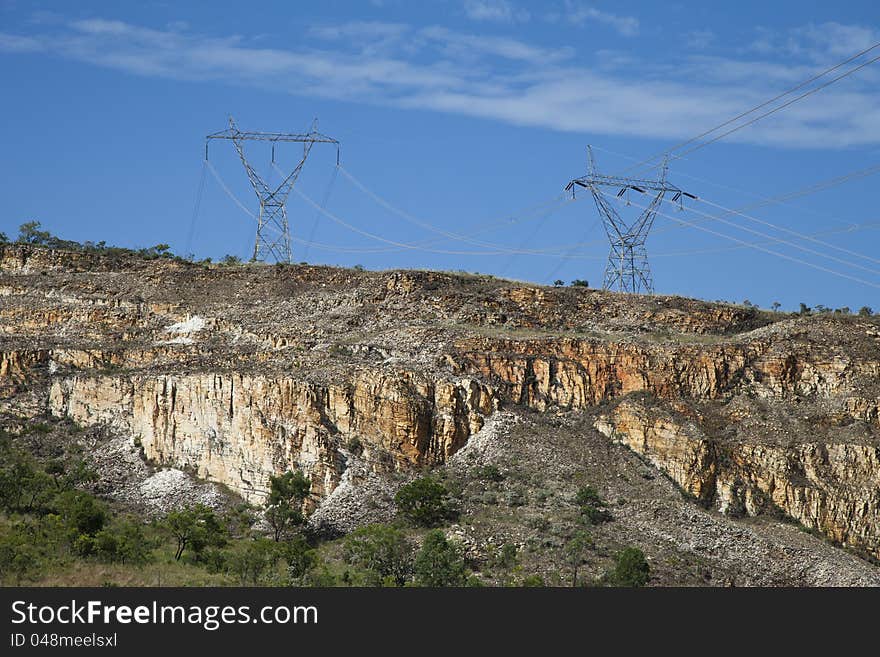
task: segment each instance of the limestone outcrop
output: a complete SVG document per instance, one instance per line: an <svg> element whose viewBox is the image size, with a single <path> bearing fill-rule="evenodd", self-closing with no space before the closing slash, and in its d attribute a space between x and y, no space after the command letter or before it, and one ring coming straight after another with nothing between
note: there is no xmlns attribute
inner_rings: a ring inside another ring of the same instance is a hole
<svg viewBox="0 0 880 657"><path fill-rule="evenodd" d="M311 266L220 266L92 252L71 253L18 245L0 247L0 417L13 416L1 403L18 390L40 399L45 411L86 425L106 425L140 445L147 459L190 470L258 502L264 498L269 476L298 467L313 480L314 505L333 493L356 456L359 470L376 475L446 463L499 407L548 415L573 410L597 415L596 428L661 469L689 495L729 515L781 513L838 542L880 557L880 329L875 319L829 315L801 317L679 298L628 296L581 288L547 288L477 276L418 271L370 272Z"/></svg>

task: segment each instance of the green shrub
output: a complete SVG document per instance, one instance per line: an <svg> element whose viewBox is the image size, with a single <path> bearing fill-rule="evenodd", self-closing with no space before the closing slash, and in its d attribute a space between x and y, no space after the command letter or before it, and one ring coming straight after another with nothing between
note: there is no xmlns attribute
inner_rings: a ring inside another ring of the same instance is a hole
<svg viewBox="0 0 880 657"><path fill-rule="evenodd" d="M474 476L482 480L493 482L500 482L504 480L504 475L496 465L491 464L489 465L480 466L474 469Z"/></svg>
<svg viewBox="0 0 880 657"><path fill-rule="evenodd" d="M455 516L449 491L443 483L432 477L423 477L401 487L395 496L395 502L401 514L416 525L427 527L436 527Z"/></svg>
<svg viewBox="0 0 880 657"><path fill-rule="evenodd" d="M258 585L265 574L277 565L282 556L282 549L276 541L267 538L259 537L246 543L243 549L228 555L227 560L230 571L238 577L242 585Z"/></svg>
<svg viewBox="0 0 880 657"><path fill-rule="evenodd" d="M223 547L226 543L226 529L211 509L201 504L168 513L163 521L163 525L176 542L175 560L180 560L185 551L189 549L197 556L208 547Z"/></svg>
<svg viewBox="0 0 880 657"><path fill-rule="evenodd" d="M367 583L374 586L390 583L397 586L403 586L411 577L413 570L413 546L402 531L390 525L374 524L356 530L346 537L343 550L344 559L348 563L366 571Z"/></svg>
<svg viewBox="0 0 880 657"><path fill-rule="evenodd" d="M274 539L277 543L290 528L304 524L305 518L301 509L310 492L312 482L300 472L288 471L282 475L270 477L270 492L265 504L265 516L267 521L273 527Z"/></svg>
<svg viewBox="0 0 880 657"><path fill-rule="evenodd" d="M433 530L426 535L424 542L416 557L414 566L415 576L415 581L419 586L436 587L463 586L467 581L466 568L461 548L457 544L447 540L443 532L439 530Z"/></svg>
<svg viewBox="0 0 880 657"><path fill-rule="evenodd" d="M317 553L302 536L295 536L294 538L282 544L284 558L287 564L287 571L289 583L295 585L303 583L310 572L314 569L318 562L318 557Z"/></svg>
<svg viewBox="0 0 880 657"><path fill-rule="evenodd" d="M587 522L593 525L597 525L612 520L611 514L605 509L606 503L592 486L584 486L577 491L575 501L579 508L582 516Z"/></svg>
<svg viewBox="0 0 880 657"><path fill-rule="evenodd" d="M650 568L643 552L637 547L627 547L616 556L614 569L607 575L607 579L612 585L624 587L642 587L648 582L650 575Z"/></svg>

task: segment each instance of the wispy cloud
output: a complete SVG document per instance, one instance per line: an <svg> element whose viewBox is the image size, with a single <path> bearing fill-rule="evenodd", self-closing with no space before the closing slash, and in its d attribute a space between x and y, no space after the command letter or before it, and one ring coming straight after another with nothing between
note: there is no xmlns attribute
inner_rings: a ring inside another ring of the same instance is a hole
<svg viewBox="0 0 880 657"><path fill-rule="evenodd" d="M0 51L15 53L38 52L44 50L44 45L41 39L31 37L0 33Z"/></svg>
<svg viewBox="0 0 880 657"><path fill-rule="evenodd" d="M789 30L774 30L763 27L756 28L756 37L745 47L745 51L765 55L771 54L810 59L824 63L832 59L839 59L863 50L880 41L880 30L870 26L851 24L843 24L832 21L820 24L809 24Z"/></svg>
<svg viewBox="0 0 880 657"><path fill-rule="evenodd" d="M464 0L463 8L466 15L469 19L480 21L487 21L503 23L526 22L532 17L529 11L518 7L508 0Z"/></svg>
<svg viewBox="0 0 880 657"><path fill-rule="evenodd" d="M32 34L0 34L0 51L19 54L39 52L143 76L262 87L292 94L469 115L514 124L566 131L673 139L688 137L758 103L818 69L809 52L788 63L754 56L722 57L692 56L658 62L621 61L625 53L603 51L590 55L562 47L546 47L504 37L486 37L438 27L419 27L390 23L352 23L314 28L297 48L273 48L243 36L209 37L181 28L159 30L113 20L93 19L73 22ZM799 102L778 115L731 136L731 140L769 145L822 147L880 143L880 94L868 75L860 75L822 92L823 102ZM817 48L826 48L805 27L798 37Z"/></svg>
<svg viewBox="0 0 880 657"><path fill-rule="evenodd" d="M563 12L553 11L549 12L545 15L545 19L551 22L563 21L579 27L591 23L597 23L610 27L618 32L621 36L632 37L638 35L640 26L638 18L630 16L624 16L597 9L593 6L585 5L569 0L565 0Z"/></svg>
<svg viewBox="0 0 880 657"><path fill-rule="evenodd" d="M536 47L518 40L502 37L489 37L480 35L464 34L440 27L430 27L419 31L418 35L435 41L442 46L445 53L454 58L472 58L484 55L490 55L506 59L537 63L548 63L555 62L572 57L574 50L566 47L551 49Z"/></svg>

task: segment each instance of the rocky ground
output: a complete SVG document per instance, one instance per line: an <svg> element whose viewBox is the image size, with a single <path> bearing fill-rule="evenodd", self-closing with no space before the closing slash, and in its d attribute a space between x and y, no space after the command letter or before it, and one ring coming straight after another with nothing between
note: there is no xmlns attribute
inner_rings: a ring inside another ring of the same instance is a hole
<svg viewBox="0 0 880 657"><path fill-rule="evenodd" d="M547 288L473 275L412 271L370 272L307 266L220 266L5 246L0 256L0 418L11 431L50 416L82 429L75 439L101 474L99 492L152 514L193 499L215 505L262 501L269 475L299 467L313 479L312 527L330 534L393 517L395 489L428 467L436 470L458 494L461 515L448 532L460 538L488 579L504 582L493 555L505 545L516 545L518 568L563 583L562 548L577 528L574 494L581 485L593 485L606 500L612 519L590 530L594 546L586 579L602 573L619 547L638 544L649 556L655 584L722 585L877 585L880 569L869 560L880 558L880 326L874 319L832 315L800 317L673 297L627 296L583 288Z"/></svg>

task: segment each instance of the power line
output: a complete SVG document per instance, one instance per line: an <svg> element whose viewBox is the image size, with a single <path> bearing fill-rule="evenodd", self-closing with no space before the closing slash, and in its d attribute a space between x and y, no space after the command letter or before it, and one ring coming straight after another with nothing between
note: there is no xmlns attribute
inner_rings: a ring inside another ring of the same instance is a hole
<svg viewBox="0 0 880 657"><path fill-rule="evenodd" d="M321 207L326 207L329 200L329 197L338 176L339 166L333 168L333 172L324 194ZM320 213L316 211L309 235L309 241L313 240L318 227L320 217ZM307 260L309 247L307 244L302 256L303 260Z"/></svg>
<svg viewBox="0 0 880 657"><path fill-rule="evenodd" d="M880 55L865 62L819 86L808 91L781 105L758 116L709 140L691 148L679 155L671 155L672 159L677 159L718 141L731 134L751 125L760 120L790 106L796 102L826 88L832 84L853 74L859 70L880 60Z"/></svg>
<svg viewBox="0 0 880 657"><path fill-rule="evenodd" d="M725 214L734 214L749 210L776 204L782 205L796 209L800 212L806 212L845 225L846 231L851 228L853 224L844 224L838 219L817 212L809 208L804 208L785 203L789 200L826 190L852 180L864 177L880 172L880 165L874 165L861 169L815 183L803 188L774 197L767 197L739 188L715 182L677 170L676 175L684 177L720 188L754 197L762 202L742 206L736 210L728 209ZM625 154L594 146L594 148L622 158L637 161L637 158ZM848 252L853 255L876 262L880 262L869 257L853 252ZM675 228L676 226L655 229L655 233ZM832 248L840 248L833 245L828 245Z"/></svg>
<svg viewBox="0 0 880 657"><path fill-rule="evenodd" d="M415 250L448 255L503 255L513 253L520 253L534 255L545 255L550 256L555 254L525 251L513 249L501 248L495 251L471 251L436 249L426 248L413 243L406 243L388 239L357 227L325 209L320 207L317 203L297 188L292 191L314 208L319 210L323 215L353 232L357 233L374 240L400 247L404 249Z"/></svg>
<svg viewBox="0 0 880 657"><path fill-rule="evenodd" d="M880 260L830 243L802 233L757 218L737 210L727 208L719 204L707 200L703 198L698 198L697 200L708 205L722 210L729 214L733 214L795 236L801 239L815 243L861 259L880 264Z"/></svg>
<svg viewBox="0 0 880 657"><path fill-rule="evenodd" d="M652 156L625 170L624 173L649 163L703 138L785 97L872 51L880 46L880 41L867 48L809 78L766 101L747 110L700 134ZM747 126L793 103L822 89L868 65L877 61L880 57L877 57L820 86L769 112L718 137L699 146L699 149L723 137ZM688 151L682 155L692 152L697 148Z"/></svg>
<svg viewBox="0 0 880 657"><path fill-rule="evenodd" d="M292 236L294 242L331 252L371 254L377 254L408 251L411 247L347 247L308 240ZM602 239L572 244L568 251L561 253L548 251L542 252L536 250L520 253L524 255L559 257L560 261L547 276L548 280L554 276L566 262L572 259L583 260L603 260L605 256L595 256L573 253L579 247L603 243ZM718 249L701 249L670 253L658 253L654 257L681 257L742 248L756 248L764 245L778 243L778 239L774 237L763 243L753 243L737 240L738 246ZM256 221L257 217L233 193L209 162L207 167L227 195L247 216ZM424 242L413 246L421 251L460 255L508 255L504 252L470 251L441 251L424 247ZM864 229L880 228L880 222L864 224L853 224L841 229L822 231L818 235L843 232L852 232ZM679 221L677 217L671 217L682 226L691 226L690 222ZM598 224L598 218L587 232L588 235ZM662 216L671 216L657 212ZM664 229L659 227L656 232ZM719 234L712 231L708 231L713 234ZM266 227L272 229L271 225Z"/></svg>
<svg viewBox="0 0 880 657"><path fill-rule="evenodd" d="M851 280L872 287L880 289L880 285L819 265L775 251L765 248L757 244L747 242L743 240L718 232L695 223L686 221L680 218L657 210L657 214L694 228L701 231L718 236L757 250L825 272L833 275ZM614 201L620 202L620 199L606 194L605 192L600 192L605 196ZM644 208L646 207L630 201L634 206Z"/></svg>
<svg viewBox="0 0 880 657"><path fill-rule="evenodd" d="M690 208L691 211L706 218L717 221L741 230L766 238L772 239L779 243L787 245L805 252L843 264L847 266L859 269L880 275L880 271L873 269L827 254L815 250L784 239L775 237L761 231L755 230L734 222L729 221L720 216L708 214L692 208Z"/></svg>
<svg viewBox="0 0 880 657"><path fill-rule="evenodd" d="M200 208L206 181L207 165L207 159L201 169L200 179L197 190L196 200L192 214L188 231L186 245L184 253L189 256L193 241L196 221Z"/></svg>
<svg viewBox="0 0 880 657"><path fill-rule="evenodd" d="M746 248L746 245L709 248L684 251L678 252L652 253L652 258L661 257L678 257L721 253ZM856 232L862 230L880 229L880 222L870 222L861 224L853 224L844 228L832 229L815 233L818 235L822 235L846 232ZM771 245L777 243L777 239L773 239L757 243L759 245Z"/></svg>
<svg viewBox="0 0 880 657"><path fill-rule="evenodd" d="M340 165L339 169L348 180L377 203L402 219L425 230L442 236L452 240L493 249L503 249L508 247L494 243L475 240L470 237L447 231L420 219L394 205L368 188L351 174L346 168ZM552 203L563 200L566 195L560 195L547 203Z"/></svg>

